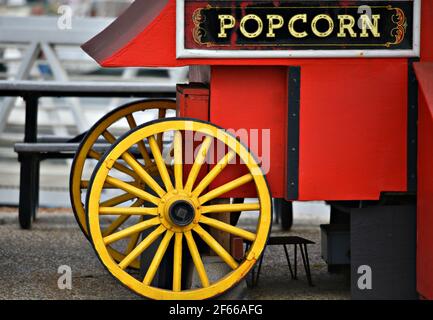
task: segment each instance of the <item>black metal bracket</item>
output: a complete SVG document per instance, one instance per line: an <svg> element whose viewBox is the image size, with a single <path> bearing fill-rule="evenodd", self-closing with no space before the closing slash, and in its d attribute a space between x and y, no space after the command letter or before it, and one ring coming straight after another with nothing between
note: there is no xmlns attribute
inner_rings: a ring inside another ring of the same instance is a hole
<svg viewBox="0 0 433 320"><path fill-rule="evenodd" d="M417 58L410 58L408 61L408 102L407 125L407 191L410 193L415 193L417 189L417 142L418 136L417 132L418 122L418 85L415 73L413 67L413 63L420 60Z"/></svg>
<svg viewBox="0 0 433 320"><path fill-rule="evenodd" d="M287 132L287 152L286 157L287 161L286 168L286 200L297 200L299 196L299 192L298 188L299 184L299 155L300 115L300 99L301 77L301 67L293 66L288 69L288 109Z"/></svg>

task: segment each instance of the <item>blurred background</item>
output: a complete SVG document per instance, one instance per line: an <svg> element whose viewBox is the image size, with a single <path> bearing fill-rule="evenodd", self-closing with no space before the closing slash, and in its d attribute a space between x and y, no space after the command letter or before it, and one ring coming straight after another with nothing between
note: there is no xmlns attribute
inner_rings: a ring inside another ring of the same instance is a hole
<svg viewBox="0 0 433 320"><path fill-rule="evenodd" d="M19 16L42 15L57 15L59 6L66 5L70 6L73 10L75 16L87 17L91 16L96 17L116 17L134 0L61 0L63 1L52 0L0 0L0 14L5 15Z"/></svg>
<svg viewBox="0 0 433 320"><path fill-rule="evenodd" d="M188 68L179 68L149 69L145 68L111 69L100 68L94 61L81 50L80 45L93 37L107 26L131 4L134 0L0 0L0 80L72 81L137 81L158 84L173 84L187 82ZM42 98L39 103L38 134L42 137L73 137L85 131L106 113L128 101L124 99L82 98ZM19 164L16 154L13 150L13 144L23 140L24 122L24 104L21 98L0 98L0 205L17 205L19 196ZM69 207L69 182L70 160L50 160L41 162L40 205L44 207ZM326 222L329 218L329 207L322 202L297 203L293 204L295 217L301 214L317 218L317 213ZM148 115L153 118L157 115Z"/></svg>
<svg viewBox="0 0 433 320"><path fill-rule="evenodd" d="M149 82L156 84L173 84L186 82L188 73L187 68L167 69L102 69L81 50L80 46L107 26L131 4L134 0L0 0L0 80L67 81L117 81L128 82L132 81ZM73 137L85 131L106 113L128 101L123 99L85 98L65 98L61 99L43 98L40 102L40 111L38 120L39 136ZM23 140L24 118L24 104L22 99L0 97L0 205L17 205L19 193L19 165L16 154L13 150L13 143ZM70 164L69 160L51 160L41 162L41 206L69 207L69 176Z"/></svg>

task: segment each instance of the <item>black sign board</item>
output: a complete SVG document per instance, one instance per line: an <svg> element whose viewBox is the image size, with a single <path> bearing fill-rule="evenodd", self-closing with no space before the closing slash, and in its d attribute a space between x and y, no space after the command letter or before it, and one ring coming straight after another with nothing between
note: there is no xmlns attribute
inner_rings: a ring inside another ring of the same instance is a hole
<svg viewBox="0 0 433 320"><path fill-rule="evenodd" d="M183 10L184 22L183 50L240 51L291 51L322 50L333 51L356 50L360 52L397 50L411 52L417 50L415 27L418 23L418 1L401 0L395 1L212 1L186 0Z"/></svg>

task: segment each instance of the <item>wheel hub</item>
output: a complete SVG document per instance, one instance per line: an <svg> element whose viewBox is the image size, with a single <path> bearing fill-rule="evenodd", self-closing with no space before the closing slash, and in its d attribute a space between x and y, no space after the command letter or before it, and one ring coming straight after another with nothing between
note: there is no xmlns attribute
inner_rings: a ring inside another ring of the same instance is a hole
<svg viewBox="0 0 433 320"><path fill-rule="evenodd" d="M185 232L191 230L198 222L201 216L200 208L197 197L190 197L190 195L178 190L172 190L165 195L162 199L158 209L161 222L167 229L176 232Z"/></svg>
<svg viewBox="0 0 433 320"><path fill-rule="evenodd" d="M177 226L183 227L188 225L193 222L195 215L195 211L193 207L189 202L182 200L178 200L171 205L169 209L169 215L172 222Z"/></svg>

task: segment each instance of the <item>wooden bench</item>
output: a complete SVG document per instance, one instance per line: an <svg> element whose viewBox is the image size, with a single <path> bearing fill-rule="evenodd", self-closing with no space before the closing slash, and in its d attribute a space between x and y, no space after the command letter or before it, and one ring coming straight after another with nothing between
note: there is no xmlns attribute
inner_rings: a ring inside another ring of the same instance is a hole
<svg viewBox="0 0 433 320"><path fill-rule="evenodd" d="M20 169L19 221L22 228L29 229L34 218L35 218L39 200L39 164L41 160L51 158L72 158L79 145L81 135L75 138L58 138L38 139L37 131L38 103L40 97L116 97L139 98L175 98L176 94L175 86L170 84L154 85L146 83L106 82L50 82L28 81L0 81L0 96L22 97L25 102L25 127L24 142L15 144L15 150L19 155Z"/></svg>
<svg viewBox="0 0 433 320"><path fill-rule="evenodd" d="M48 142L26 143L16 143L14 146L14 150L19 156L34 155L38 156L40 161L41 160L52 158L58 159L69 158L73 158L80 144L81 143L71 142ZM100 143L102 144L97 144L92 148L96 151L100 153L104 153L110 146L110 144L104 144Z"/></svg>

